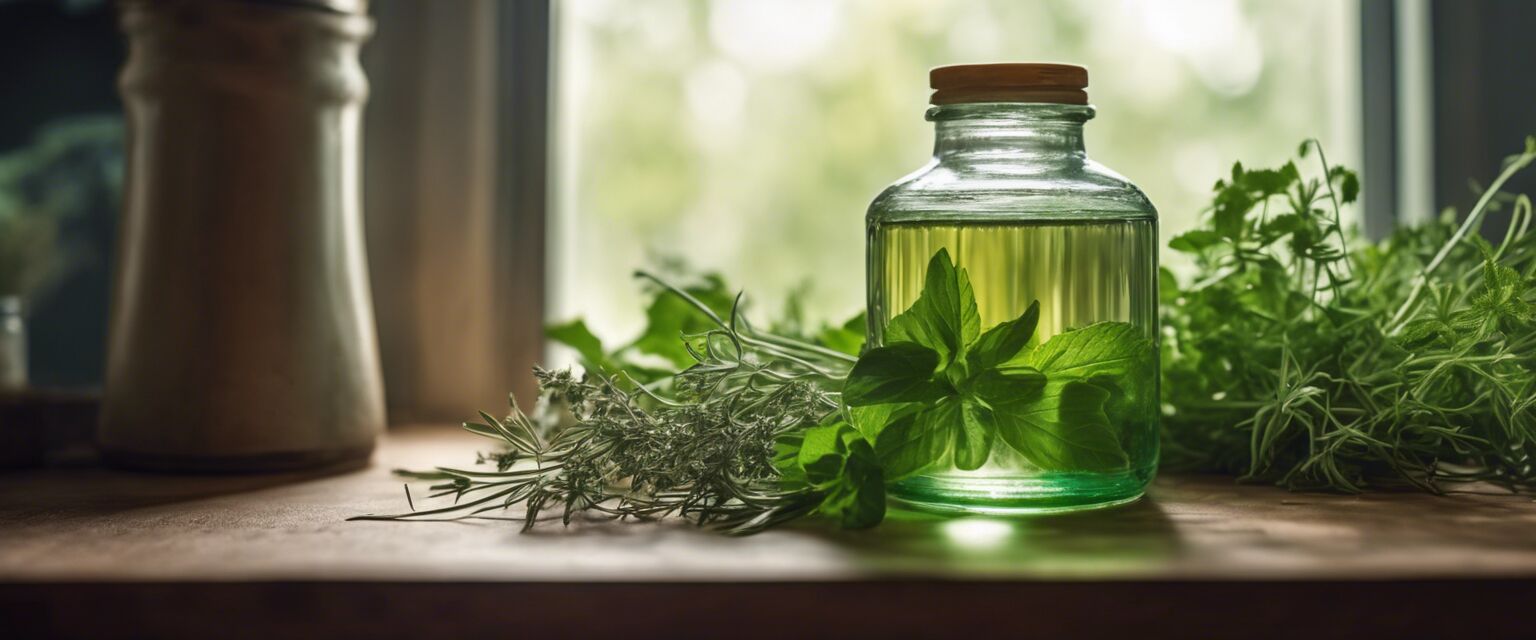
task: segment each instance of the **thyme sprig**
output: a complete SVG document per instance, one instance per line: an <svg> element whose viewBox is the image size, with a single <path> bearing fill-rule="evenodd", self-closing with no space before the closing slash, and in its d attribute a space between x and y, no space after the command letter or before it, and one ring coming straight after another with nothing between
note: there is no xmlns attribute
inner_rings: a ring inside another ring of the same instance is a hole
<svg viewBox="0 0 1536 640"><path fill-rule="evenodd" d="M431 498L453 498L449 506L397 514L360 516L357 520L462 519L523 505L524 530L531 528L553 509L565 525L578 516L649 519L673 516L733 533L749 533L810 513L821 505L833 488L785 479L779 457L784 439L799 438L809 426L825 423L839 411L839 388L856 358L805 340L756 330L743 318L739 295L725 318L688 290L648 273L639 274L710 323L708 329L680 337L695 363L671 377L640 384L626 370L607 370L590 363L586 374L535 369L542 399L533 414L526 413L511 399L511 412L503 420L482 412L480 422L465 423L465 429L495 441L503 449L480 458L496 467L494 472L441 467L429 472L401 472L412 479L433 481Z"/></svg>

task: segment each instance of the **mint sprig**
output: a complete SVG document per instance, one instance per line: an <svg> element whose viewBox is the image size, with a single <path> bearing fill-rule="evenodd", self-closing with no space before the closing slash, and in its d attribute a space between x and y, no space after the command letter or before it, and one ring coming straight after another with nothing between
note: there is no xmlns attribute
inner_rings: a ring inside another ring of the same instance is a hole
<svg viewBox="0 0 1536 640"><path fill-rule="evenodd" d="M857 427L874 445L887 481L897 481L943 465L971 471L985 464L998 440L1040 468L1055 471L1107 471L1126 467L1128 460L1106 408L1112 397L1124 389L1128 375L1154 375L1146 366L1153 354L1152 344L1137 328L1126 323L1106 322L1063 333L1031 349L1039 317L1039 302L1032 303L1019 317L999 324L982 333L974 294L967 271L955 266L947 250L942 249L930 259L922 294L910 307L887 323L887 344L867 351L851 372L842 394Z"/></svg>
<svg viewBox="0 0 1536 640"><path fill-rule="evenodd" d="M884 477L881 466L872 447L856 430L840 419L833 418L828 422L780 439L775 464L781 474L781 480L786 487L809 486L820 497L815 512L838 520L843 528L855 529L870 527L883 520L885 509Z"/></svg>

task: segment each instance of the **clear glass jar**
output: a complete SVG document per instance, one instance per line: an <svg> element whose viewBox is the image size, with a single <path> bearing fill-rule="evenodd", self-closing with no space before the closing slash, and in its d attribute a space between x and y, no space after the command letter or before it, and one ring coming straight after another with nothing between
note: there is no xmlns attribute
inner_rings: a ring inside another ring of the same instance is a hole
<svg viewBox="0 0 1536 640"><path fill-rule="evenodd" d="M26 388L29 383L27 353L27 333L20 298L15 296L0 296L0 391L18 391Z"/></svg>
<svg viewBox="0 0 1536 640"><path fill-rule="evenodd" d="M1085 156L1082 126L1096 113L1085 98L1086 72L1076 67L1065 82L1059 73L1031 73L1030 65L971 65L999 73L962 73L960 88L942 83L945 67L934 71L935 105L926 112L937 133L930 163L886 189L873 202L867 214L868 313L870 346L884 345L886 324L921 295L928 263L943 249L970 280L982 331L1020 316L1037 300L1039 317L1032 340L1008 363L1042 370L1046 386L1008 407L992 407L999 417L986 460L974 469L959 469L953 455L890 487L895 499L926 510L996 513L1072 510L1130 502L1140 496L1153 477L1158 459L1158 393L1157 336L1158 229L1155 209L1137 186ZM1052 340L1078 329L1076 336Z"/></svg>

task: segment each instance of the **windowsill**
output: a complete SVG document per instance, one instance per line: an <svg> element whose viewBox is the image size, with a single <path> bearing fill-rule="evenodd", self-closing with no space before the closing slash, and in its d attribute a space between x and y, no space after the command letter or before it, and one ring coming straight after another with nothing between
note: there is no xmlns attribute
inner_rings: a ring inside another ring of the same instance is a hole
<svg viewBox="0 0 1536 640"><path fill-rule="evenodd" d="M1228 478L1160 478L1149 500L1114 510L1016 520L938 520L898 513L875 531L839 533L812 521L746 538L729 538L676 523L579 523L564 531L556 520L523 535L514 521L345 522L347 516L405 509L401 483L388 470L466 462L485 441L458 431L419 427L391 432L368 469L320 478L258 476L190 477L124 473L94 468L59 468L0 476L0 612L24 602L48 604L33 614L64 616L67 624L90 624L70 617L64 605L92 595L91 609L129 607L112 599L137 594L150 607L184 598L225 598L219 606L256 616L266 606L279 613L290 598L261 598L265 588L363 598L382 620L400 618L414 609L385 607L375 601L457 601L469 583L531 600L592 597L618 606L693 609L698 598L771 597L784 602L845 598L850 606L895 606L890 599L922 594L937 606L972 590L971 602L1009 602L1000 614L1014 619L1098 607L1113 613L1121 596L1161 611L1263 593L1304 608L1323 598L1341 610L1352 596L1383 615L1405 615L1404 599L1458 597L1473 606L1493 607L1507 598L1536 591L1536 501L1490 491L1437 497L1413 493L1349 496L1291 493L1270 487L1234 485ZM1242 619L1246 607L1275 606L1244 600L1227 604L1218 618ZM509 606L500 599L475 596L464 606ZM618 622L593 618L559 623L601 626ZM1209 614L1199 609L1186 611L1195 620ZM1477 590L1453 586L1477 580ZM1060 596L1029 602L1044 592Z"/></svg>

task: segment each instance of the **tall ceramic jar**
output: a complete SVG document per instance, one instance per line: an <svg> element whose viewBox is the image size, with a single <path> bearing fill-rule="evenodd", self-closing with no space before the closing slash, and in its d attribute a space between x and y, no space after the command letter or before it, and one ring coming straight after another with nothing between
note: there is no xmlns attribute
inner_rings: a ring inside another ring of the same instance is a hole
<svg viewBox="0 0 1536 640"><path fill-rule="evenodd" d="M1154 208L1135 184L1087 158L1083 125L1095 115L1086 95L1087 72L1079 67L1041 63L944 66L931 72L932 105L927 114L937 131L933 157L927 165L885 190L868 209L868 313L872 346L905 341L941 345L937 376L949 388L942 402L869 407L879 418L858 420L884 458L924 462L923 466L891 464L892 496L918 507L943 511L1020 512L1083 509L1135 500L1152 479L1158 458L1157 219ZM989 331L1015 320L1022 331L1007 349L987 343ZM930 309L902 319L921 295L933 298ZM921 455L902 455L902 449L915 447Z"/></svg>
<svg viewBox="0 0 1536 640"><path fill-rule="evenodd" d="M187 471L279 470L367 459L384 424L382 386L361 226L359 125L368 86L357 56L372 27L361 0L126 0L119 6L131 53L119 80L130 128L124 211L112 311L105 397L99 441L109 460L128 466Z"/></svg>

